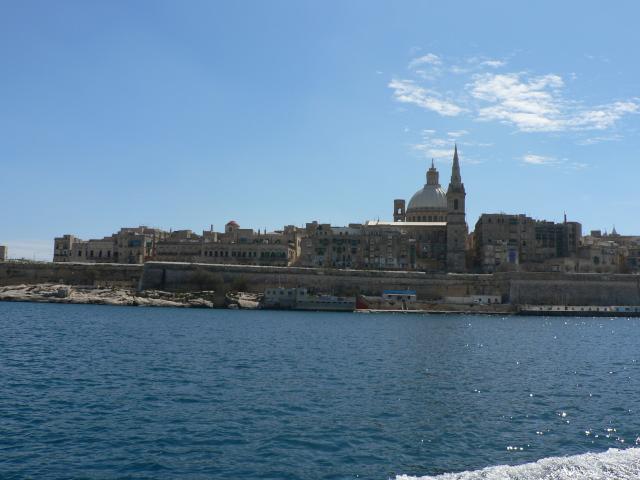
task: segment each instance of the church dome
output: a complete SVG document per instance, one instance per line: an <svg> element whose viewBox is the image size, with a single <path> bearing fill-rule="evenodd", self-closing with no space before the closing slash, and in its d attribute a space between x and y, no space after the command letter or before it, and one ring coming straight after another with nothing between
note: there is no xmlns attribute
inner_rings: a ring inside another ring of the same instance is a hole
<svg viewBox="0 0 640 480"><path fill-rule="evenodd" d="M447 201L446 192L441 188L439 184L425 184L423 188L414 194L410 200L408 206L407 211L418 209L427 209L442 210L447 208Z"/></svg>

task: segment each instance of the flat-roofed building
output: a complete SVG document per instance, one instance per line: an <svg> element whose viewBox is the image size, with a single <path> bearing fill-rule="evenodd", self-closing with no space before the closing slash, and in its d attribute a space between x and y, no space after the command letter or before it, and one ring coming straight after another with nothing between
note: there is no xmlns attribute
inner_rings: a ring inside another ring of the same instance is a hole
<svg viewBox="0 0 640 480"><path fill-rule="evenodd" d="M581 224L577 222L570 222L556 223L548 221L534 219L523 214L482 214L476 224L473 235L474 255L475 264L482 272L491 273L496 271L517 270L547 270L545 264L548 260L556 258L575 257L578 253L579 241L581 237Z"/></svg>

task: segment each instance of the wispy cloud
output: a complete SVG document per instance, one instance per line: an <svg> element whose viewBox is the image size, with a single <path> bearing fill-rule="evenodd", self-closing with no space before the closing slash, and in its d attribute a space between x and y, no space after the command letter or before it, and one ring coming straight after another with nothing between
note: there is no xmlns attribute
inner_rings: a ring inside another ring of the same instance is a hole
<svg viewBox="0 0 640 480"><path fill-rule="evenodd" d="M552 165L556 165L559 163L558 160L552 157L545 156L532 154L527 154L522 156L522 160L525 164L534 165L545 165L547 166Z"/></svg>
<svg viewBox="0 0 640 480"><path fill-rule="evenodd" d="M475 75L473 81L468 88L474 98L490 105L478 107L476 119L486 121L495 120L516 126L520 131L529 132L544 131L555 132L571 130L603 130L612 126L625 115L638 112L640 106L634 101L621 101L589 108L567 100L562 95L561 90L564 86L564 81L559 75L551 74L529 78L523 73L511 73L509 74L487 74Z"/></svg>
<svg viewBox="0 0 640 480"><path fill-rule="evenodd" d="M560 127L558 117L560 113L556 99L556 91L564 85L561 77L554 75L547 75L533 78L528 81L522 81L519 74L484 74L475 76L473 83L469 86L471 94L474 98L491 104L491 106L481 107L477 113L477 118L481 120L496 120L513 124L524 131L556 130Z"/></svg>
<svg viewBox="0 0 640 480"><path fill-rule="evenodd" d="M454 138L458 138L469 134L469 132L465 130L456 130L458 131L453 131L447 132L447 136Z"/></svg>
<svg viewBox="0 0 640 480"><path fill-rule="evenodd" d="M604 142L615 141L619 141L623 139L622 135L618 134L612 134L610 135L604 135L584 138L578 141L576 144L584 146L592 145Z"/></svg>
<svg viewBox="0 0 640 480"><path fill-rule="evenodd" d="M414 82L410 80L394 80L389 83L389 87L394 90L393 96L395 100L401 103L413 104L425 109L433 111L444 116L457 116L465 110L452 102L439 98L439 94L431 91L419 86Z"/></svg>
<svg viewBox="0 0 640 480"><path fill-rule="evenodd" d="M388 85L393 91L393 98L400 103L412 104L443 116L456 116L464 114L478 121L497 122L513 126L518 132L563 132L602 131L612 128L625 116L640 113L640 98L621 99L597 105L588 105L567 95L565 80L558 74L533 75L527 72L496 73L494 69L507 66L505 61L486 57L470 57L450 64L433 52L410 60L409 66L415 79L394 79ZM467 75L456 81L445 83L443 72Z"/></svg>
<svg viewBox="0 0 640 480"><path fill-rule="evenodd" d="M529 165L551 167L562 167L566 170L580 170L589 166L586 163L571 161L565 158L560 159L553 157L528 153L520 158L523 164Z"/></svg>
<svg viewBox="0 0 640 480"><path fill-rule="evenodd" d="M407 67L410 69L415 69L418 67L425 65L440 65L442 62L439 56L431 53L426 54L426 55L412 59Z"/></svg>
<svg viewBox="0 0 640 480"><path fill-rule="evenodd" d="M423 154L426 158L443 159L450 159L453 154L453 142L451 138L442 138L436 135L437 131L430 129L426 129L422 131L420 143L413 145L413 149Z"/></svg>
<svg viewBox="0 0 640 480"><path fill-rule="evenodd" d="M437 131L432 129L424 129L421 133L421 138L419 143L412 145L413 150L418 152L427 159L432 159L443 160L447 162L451 162L453 157L454 145L458 137L451 136L451 133L463 135L469 134L469 132L462 130L454 132L447 132L446 136L437 133ZM481 147L490 146L491 144L468 141L461 142L457 140L458 149L462 163L473 164L482 163L480 160L465 156L463 148L466 146L472 145Z"/></svg>
<svg viewBox="0 0 640 480"><path fill-rule="evenodd" d="M506 62L501 60L487 60L480 62L481 67L482 66L487 66L493 68L497 68L502 67L506 65Z"/></svg>

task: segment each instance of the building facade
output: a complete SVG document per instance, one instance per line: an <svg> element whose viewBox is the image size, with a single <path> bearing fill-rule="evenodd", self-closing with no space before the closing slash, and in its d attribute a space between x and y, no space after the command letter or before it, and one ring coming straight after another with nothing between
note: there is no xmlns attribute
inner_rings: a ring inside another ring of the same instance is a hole
<svg viewBox="0 0 640 480"><path fill-rule="evenodd" d="M118 232L110 236L97 239L84 240L69 234L54 238L54 262L78 262L101 263L127 263L132 264L143 263L154 258L157 244L167 236L168 232L144 226L139 227L123 228Z"/></svg>
<svg viewBox="0 0 640 480"><path fill-rule="evenodd" d="M314 222L306 225L298 265L310 267L413 270L436 272L466 270L465 248L467 233L465 214L465 193L460 174L457 146L454 150L451 181L446 193L439 184L439 174L433 162L426 174L426 183L411 198L407 207L404 199L394 199L393 221L368 221L363 224L350 224L346 227L338 227Z"/></svg>
<svg viewBox="0 0 640 480"><path fill-rule="evenodd" d="M491 273L497 271L520 270L553 270L547 263L553 259L574 257L578 255L579 243L581 236L581 224L577 222L569 222L557 223L534 219L522 214L501 214L482 214L476 224L473 237L475 267L485 273Z"/></svg>
<svg viewBox="0 0 640 480"><path fill-rule="evenodd" d="M251 229L242 229L234 220L225 225L225 232L204 231L201 236L189 230L167 231L146 227L124 228L112 235L101 239L82 240L72 235L65 235L54 240L54 262L127 263L143 263L150 260L164 261L230 264L288 266L296 262L301 248L301 230L289 225L281 231L266 233L256 232Z"/></svg>

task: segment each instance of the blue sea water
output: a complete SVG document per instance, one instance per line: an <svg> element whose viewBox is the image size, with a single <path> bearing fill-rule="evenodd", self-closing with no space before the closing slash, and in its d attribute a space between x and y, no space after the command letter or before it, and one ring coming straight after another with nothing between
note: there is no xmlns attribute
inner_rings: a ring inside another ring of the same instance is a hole
<svg viewBox="0 0 640 480"><path fill-rule="evenodd" d="M299 479L380 479L446 475L441 478L639 478L640 449L634 448L640 431L640 319L510 317L204 310L13 303L0 303L0 478Z"/></svg>

